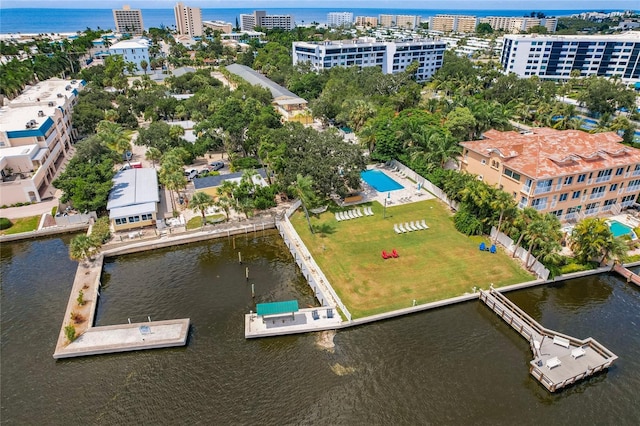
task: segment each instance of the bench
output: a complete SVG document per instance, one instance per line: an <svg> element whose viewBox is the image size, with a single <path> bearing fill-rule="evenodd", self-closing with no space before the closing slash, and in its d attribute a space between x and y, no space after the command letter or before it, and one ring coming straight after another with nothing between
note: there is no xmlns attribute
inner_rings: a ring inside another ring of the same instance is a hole
<svg viewBox="0 0 640 426"><path fill-rule="evenodd" d="M561 361L557 358L559 357L555 357L548 359L546 362L546 366L548 369L552 369L556 367L561 365Z"/></svg>
<svg viewBox="0 0 640 426"><path fill-rule="evenodd" d="M575 359L576 359L586 354L586 352L583 347L579 347L574 349L571 351L571 356Z"/></svg>
<svg viewBox="0 0 640 426"><path fill-rule="evenodd" d="M554 336L553 341L553 343L557 345L562 346L568 349L570 347L570 343L569 339L563 338L558 336Z"/></svg>

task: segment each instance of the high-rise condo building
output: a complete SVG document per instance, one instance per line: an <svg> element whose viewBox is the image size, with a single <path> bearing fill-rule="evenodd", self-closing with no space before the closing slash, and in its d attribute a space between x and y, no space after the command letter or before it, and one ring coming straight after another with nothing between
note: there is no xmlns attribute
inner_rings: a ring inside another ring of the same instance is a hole
<svg viewBox="0 0 640 426"><path fill-rule="evenodd" d="M378 18L376 17L362 16L357 16L355 20L355 25L357 26L370 27L377 27L378 25Z"/></svg>
<svg viewBox="0 0 640 426"><path fill-rule="evenodd" d="M240 19L241 31L249 31L253 30L257 27L268 29L279 28L287 30L292 30L295 26L295 22L292 15L267 15L265 11L254 11L253 14L241 14Z"/></svg>
<svg viewBox="0 0 640 426"><path fill-rule="evenodd" d="M517 74L522 77L537 76L544 79L568 79L572 71L579 70L581 76L585 77L593 75L607 77L619 77L624 81L630 83L640 82L640 32L628 32L623 34L609 35L505 35L501 58L501 62L504 72Z"/></svg>
<svg viewBox="0 0 640 426"><path fill-rule="evenodd" d="M349 12L329 12L327 15L327 25L330 27L342 27L351 26L353 23L353 13Z"/></svg>
<svg viewBox="0 0 640 426"><path fill-rule="evenodd" d="M180 2L174 7L174 11L176 23L176 30L181 35L187 35L191 37L199 36L203 36L203 28L200 8L194 8L185 6Z"/></svg>
<svg viewBox="0 0 640 426"><path fill-rule="evenodd" d="M429 18L429 29L434 31L449 32L472 33L474 32L478 22L478 18L474 16L458 15L436 15Z"/></svg>
<svg viewBox="0 0 640 426"><path fill-rule="evenodd" d="M377 41L372 38L361 38L356 40L334 41L327 41L318 43L304 42L293 42L293 64L308 62L314 70L327 69L338 66L357 66L361 68L376 66L380 68L384 74L398 73L405 70L410 64L417 62L419 66L415 76L418 81L426 80L434 74L442 65L446 43L432 40L415 40L398 42L388 41Z"/></svg>
<svg viewBox="0 0 640 426"><path fill-rule="evenodd" d="M128 34L139 35L143 33L144 27L141 10L139 9L131 9L129 5L124 5L122 9L113 9L113 14L116 30L116 32L123 34Z"/></svg>

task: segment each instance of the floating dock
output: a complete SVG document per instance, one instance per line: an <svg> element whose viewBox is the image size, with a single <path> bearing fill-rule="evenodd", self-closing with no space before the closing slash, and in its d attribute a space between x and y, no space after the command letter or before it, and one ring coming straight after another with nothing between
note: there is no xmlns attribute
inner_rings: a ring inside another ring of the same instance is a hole
<svg viewBox="0 0 640 426"><path fill-rule="evenodd" d="M530 364L530 372L549 392L554 392L606 369L612 365L617 356L595 340L591 338L581 340L543 327L502 294L492 288L488 291L480 290L480 300L484 303L513 328L529 341L534 357Z"/></svg>
<svg viewBox="0 0 640 426"><path fill-rule="evenodd" d="M259 315L255 313L245 314L245 338L253 338L277 336L337 329L341 327L342 321L339 315L334 308L328 307L321 307L317 308L304 308L291 313L286 313L275 315Z"/></svg>

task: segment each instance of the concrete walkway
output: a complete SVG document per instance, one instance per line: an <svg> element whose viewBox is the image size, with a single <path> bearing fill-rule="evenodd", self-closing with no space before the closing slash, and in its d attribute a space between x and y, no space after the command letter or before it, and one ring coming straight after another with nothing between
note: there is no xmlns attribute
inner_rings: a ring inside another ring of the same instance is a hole
<svg viewBox="0 0 640 426"><path fill-rule="evenodd" d="M51 213L53 207L57 207L59 202L58 198L53 198L42 202L20 207L13 207L2 209L0 209L0 217L5 217L11 219L15 219L36 216L36 215L40 216L46 213Z"/></svg>

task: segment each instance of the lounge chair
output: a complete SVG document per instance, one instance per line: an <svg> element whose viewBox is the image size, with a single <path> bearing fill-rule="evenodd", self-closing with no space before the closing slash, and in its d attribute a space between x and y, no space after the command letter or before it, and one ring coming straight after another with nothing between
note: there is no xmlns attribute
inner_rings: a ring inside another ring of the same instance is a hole
<svg viewBox="0 0 640 426"><path fill-rule="evenodd" d="M360 208L356 209L355 211L358 217L362 217L364 216L361 210L360 209Z"/></svg>
<svg viewBox="0 0 640 426"><path fill-rule="evenodd" d="M575 359L585 355L586 353L586 352L583 347L577 347L577 348L571 350L571 356Z"/></svg>
<svg viewBox="0 0 640 426"><path fill-rule="evenodd" d="M353 214L353 213L351 210L346 212L345 213L349 219L353 219L356 217Z"/></svg>
<svg viewBox="0 0 640 426"><path fill-rule="evenodd" d="M382 250L381 255L383 259L388 259L392 257L392 255L388 253L384 250Z"/></svg>
<svg viewBox="0 0 640 426"><path fill-rule="evenodd" d="M483 242L481 242L479 246L479 250L482 251L486 251L486 244Z"/></svg>
<svg viewBox="0 0 640 426"><path fill-rule="evenodd" d="M348 220L353 218L348 214L348 212L347 211L343 211L342 213L343 217L343 220Z"/></svg>
<svg viewBox="0 0 640 426"><path fill-rule="evenodd" d="M416 227L413 221L409 223L409 227L414 231L416 231L420 229Z"/></svg>
<svg viewBox="0 0 640 426"><path fill-rule="evenodd" d="M427 225L425 220L423 219L421 223L422 227L425 229L429 229L429 226Z"/></svg>
<svg viewBox="0 0 640 426"><path fill-rule="evenodd" d="M399 229L397 224L394 224L394 230L397 234L404 233Z"/></svg>
<svg viewBox="0 0 640 426"><path fill-rule="evenodd" d="M374 215L374 212L372 211L372 207L368 207L369 215L372 216Z"/></svg>
<svg viewBox="0 0 640 426"><path fill-rule="evenodd" d="M341 221L342 219L338 212L336 212L335 215L335 217L337 221Z"/></svg>
<svg viewBox="0 0 640 426"><path fill-rule="evenodd" d="M373 215L373 213L371 209L371 207L365 207L364 210L366 215L369 216Z"/></svg>
<svg viewBox="0 0 640 426"><path fill-rule="evenodd" d="M496 244L492 244L489 251L491 252L489 253L495 254L497 250L496 246L494 245Z"/></svg>
<svg viewBox="0 0 640 426"><path fill-rule="evenodd" d="M345 218L343 214L343 212L338 212L337 215L338 220L341 221L345 220Z"/></svg>
<svg viewBox="0 0 640 426"><path fill-rule="evenodd" d="M402 224L399 224L398 226L400 230L404 233L408 232L408 230L404 228Z"/></svg>
<svg viewBox="0 0 640 426"><path fill-rule="evenodd" d="M409 223L405 223L404 226L405 230L406 228L408 232L411 232L415 229L412 229L409 225Z"/></svg>
<svg viewBox="0 0 640 426"><path fill-rule="evenodd" d="M422 230L427 229L425 228L417 221L416 220L415 225L419 230Z"/></svg>
<svg viewBox="0 0 640 426"><path fill-rule="evenodd" d="M391 254L394 258L398 258L399 256L399 254L397 252L395 248L394 248L391 253Z"/></svg>
<svg viewBox="0 0 640 426"><path fill-rule="evenodd" d="M313 310L312 313L312 318L315 320L319 320L319 318L320 318L317 310Z"/></svg>

